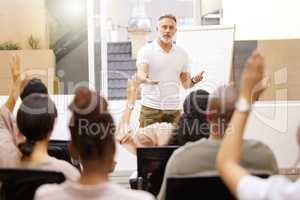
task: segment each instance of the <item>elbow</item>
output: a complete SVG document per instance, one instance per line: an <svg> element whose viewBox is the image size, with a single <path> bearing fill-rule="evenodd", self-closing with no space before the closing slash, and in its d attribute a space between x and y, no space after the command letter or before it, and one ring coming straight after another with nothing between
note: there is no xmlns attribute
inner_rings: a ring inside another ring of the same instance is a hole
<svg viewBox="0 0 300 200"><path fill-rule="evenodd" d="M182 82L182 85L184 89L186 89L190 88L188 83L184 82Z"/></svg>

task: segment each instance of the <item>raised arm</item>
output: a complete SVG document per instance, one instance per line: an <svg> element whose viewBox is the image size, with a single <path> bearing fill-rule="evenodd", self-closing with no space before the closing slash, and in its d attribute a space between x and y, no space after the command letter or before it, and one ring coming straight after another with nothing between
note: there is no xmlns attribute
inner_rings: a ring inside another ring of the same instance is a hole
<svg viewBox="0 0 300 200"><path fill-rule="evenodd" d="M14 55L11 60L9 64L12 78L12 85L10 91L9 96L5 104L5 105L10 112L13 112L16 102L18 98L26 83L26 79L25 75L21 73L20 58L18 55Z"/></svg>
<svg viewBox="0 0 300 200"><path fill-rule="evenodd" d="M133 139L134 132L133 131L130 127L130 120L131 116L138 93L138 89L141 82L137 75L133 75L132 79L128 80L127 89L127 99L125 111L123 113L120 123L119 122L117 133L116 140L122 145L129 151L133 153L135 153L136 147L134 142Z"/></svg>
<svg viewBox="0 0 300 200"><path fill-rule="evenodd" d="M242 177L248 175L247 171L239 165L240 158L241 152L241 146L243 142L243 137L244 131L249 114L249 110L247 111L239 109L236 109L232 117L229 125L227 129L221 146L217 158L217 168L219 172L221 177L230 190L233 194L237 195L237 188L238 184ZM259 51L254 51L248 60L245 66L241 79L241 84L239 102L248 103L249 106L256 100L263 87L261 86L262 80L264 73L264 61L262 56Z"/></svg>

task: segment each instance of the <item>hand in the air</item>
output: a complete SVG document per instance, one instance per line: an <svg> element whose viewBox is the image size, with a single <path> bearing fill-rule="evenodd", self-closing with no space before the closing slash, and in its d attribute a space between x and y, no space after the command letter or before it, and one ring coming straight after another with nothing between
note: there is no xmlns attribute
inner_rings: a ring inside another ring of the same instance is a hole
<svg viewBox="0 0 300 200"><path fill-rule="evenodd" d="M254 50L252 54L248 59L245 65L241 78L241 85L240 90L241 96L242 96L250 100L257 100L257 99L259 95L266 87L266 81L263 80L264 74L264 67L265 69L264 62L264 58L259 50Z"/></svg>

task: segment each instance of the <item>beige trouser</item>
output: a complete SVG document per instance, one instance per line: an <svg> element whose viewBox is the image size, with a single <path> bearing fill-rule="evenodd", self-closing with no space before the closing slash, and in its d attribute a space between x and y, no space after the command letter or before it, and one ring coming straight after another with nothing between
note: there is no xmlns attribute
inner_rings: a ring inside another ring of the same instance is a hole
<svg viewBox="0 0 300 200"><path fill-rule="evenodd" d="M180 115L180 111L178 110L161 110L147 107L142 105L140 115L139 121L140 123L140 127L142 128L155 123L158 122L164 122L173 123L178 116Z"/></svg>

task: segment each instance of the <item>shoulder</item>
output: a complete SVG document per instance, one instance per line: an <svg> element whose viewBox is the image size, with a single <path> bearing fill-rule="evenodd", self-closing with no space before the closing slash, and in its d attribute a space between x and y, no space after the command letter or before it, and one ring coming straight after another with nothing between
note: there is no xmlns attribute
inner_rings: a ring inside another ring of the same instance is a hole
<svg viewBox="0 0 300 200"><path fill-rule="evenodd" d="M171 162L181 162L183 158L184 159L185 159L185 155L190 155L194 152L200 153L202 152L198 149L202 149L203 147L206 143L206 139L200 139L200 140L193 142L189 142L184 145L180 147L172 154L170 158Z"/></svg>
<svg viewBox="0 0 300 200"><path fill-rule="evenodd" d="M120 197L120 199L124 199L141 200L139 199L148 200L154 200L154 198L150 193L143 191L137 190L133 190L127 189L115 184L110 184L110 186L113 192L116 196Z"/></svg>
<svg viewBox="0 0 300 200"><path fill-rule="evenodd" d="M187 142L187 143L176 150L176 154L180 154L179 155L183 154L187 152L195 151L199 152L198 148L199 149L206 148L207 145L209 145L209 143L207 139L206 138L202 138L202 139L192 142Z"/></svg>
<svg viewBox="0 0 300 200"><path fill-rule="evenodd" d="M72 180L77 180L75 179L79 178L80 174L77 168L76 168L72 165L66 161L57 159L53 157L50 157L50 161L54 166L58 172L59 171L60 171L64 173L67 177L68 178Z"/></svg>
<svg viewBox="0 0 300 200"><path fill-rule="evenodd" d="M269 146L260 141L255 140L251 139L246 139L248 140L244 140L243 149L247 151L251 150L252 151L259 152L260 156L263 153L268 154L272 154L273 156L273 153Z"/></svg>
<svg viewBox="0 0 300 200"><path fill-rule="evenodd" d="M147 43L142 46L139 50L139 52L143 52L143 53L147 52L151 52L153 49L153 44L154 46L153 42L149 42L151 43Z"/></svg>
<svg viewBox="0 0 300 200"><path fill-rule="evenodd" d="M61 184L46 184L41 186L36 190L34 199L46 199L48 196L49 200L51 198L53 194L57 194L61 193L64 189L65 187L65 183Z"/></svg>

